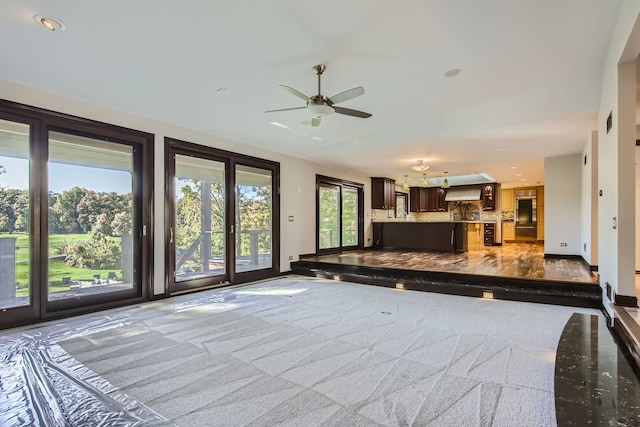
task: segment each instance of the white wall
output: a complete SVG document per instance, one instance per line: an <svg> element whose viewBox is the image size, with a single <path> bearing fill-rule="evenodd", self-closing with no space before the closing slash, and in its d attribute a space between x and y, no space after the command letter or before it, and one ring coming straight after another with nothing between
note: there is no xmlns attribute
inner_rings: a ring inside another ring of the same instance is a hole
<svg viewBox="0 0 640 427"><path fill-rule="evenodd" d="M635 270L640 272L640 165L640 147L636 146L635 149L635 227Z"/></svg>
<svg viewBox="0 0 640 427"><path fill-rule="evenodd" d="M581 255L581 235L582 227L581 198L582 188L581 184L582 158L581 154L545 158L544 168L545 172L545 196L544 201L545 205L544 253L555 255ZM561 246L564 242L567 246Z"/></svg>
<svg viewBox="0 0 640 427"><path fill-rule="evenodd" d="M582 152L581 173L581 183L582 189L581 193L582 229L582 245L581 249L583 258L590 266L598 266L598 177L597 173L598 161L598 136L597 131L592 131L589 136Z"/></svg>
<svg viewBox="0 0 640 427"><path fill-rule="evenodd" d="M635 166L635 117L636 59L640 50L640 2L636 0L625 0L620 7L616 24L604 62L600 104L598 118L598 184L603 193L598 202L598 245L600 284L605 290L605 284L609 283L617 294L628 295L635 295ZM613 126L610 132L606 133L606 121L611 111L613 119ZM603 305L612 316L610 301L603 291ZM618 227L613 227L614 217Z"/></svg>
<svg viewBox="0 0 640 427"><path fill-rule="evenodd" d="M290 270L289 255L296 261L300 254L315 253L315 184L316 174L320 174L361 183L365 185L365 246L371 245L372 231L370 220L370 177L348 171L337 170L304 160L241 143L205 134L120 111L115 110L9 82L0 80L0 97L12 101L151 133L155 135L154 213L154 294L160 294L164 292L164 194L164 136L279 162L281 170L281 236L280 271L285 272ZM293 223L287 220L291 214L294 218Z"/></svg>

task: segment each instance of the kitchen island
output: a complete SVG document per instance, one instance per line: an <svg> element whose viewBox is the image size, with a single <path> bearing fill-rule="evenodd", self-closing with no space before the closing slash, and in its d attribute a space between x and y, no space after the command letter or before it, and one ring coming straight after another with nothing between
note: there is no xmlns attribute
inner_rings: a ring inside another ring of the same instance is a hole
<svg viewBox="0 0 640 427"><path fill-rule="evenodd" d="M464 252L468 251L468 222L454 221L447 222L373 222L374 249L430 250L435 251Z"/></svg>

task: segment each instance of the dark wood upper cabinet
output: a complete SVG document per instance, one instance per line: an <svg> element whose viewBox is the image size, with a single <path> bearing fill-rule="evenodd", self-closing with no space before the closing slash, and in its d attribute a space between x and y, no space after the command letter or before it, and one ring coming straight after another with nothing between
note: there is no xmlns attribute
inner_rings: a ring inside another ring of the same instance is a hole
<svg viewBox="0 0 640 427"><path fill-rule="evenodd" d="M425 212L429 211L429 205L428 188L414 187L410 187L410 212Z"/></svg>
<svg viewBox="0 0 640 427"><path fill-rule="evenodd" d="M372 209L383 209L388 210L395 209L396 197L395 184L395 180L389 178L373 177L371 178L372 186Z"/></svg>
<svg viewBox="0 0 640 427"><path fill-rule="evenodd" d="M425 188L421 187L410 187L410 212L444 212L448 210L446 200L445 202L446 190L438 187Z"/></svg>
<svg viewBox="0 0 640 427"><path fill-rule="evenodd" d="M430 188L430 196L429 194L430 202L430 210L434 212L444 212L448 211L448 204L445 199L446 197L446 189L436 187L434 188Z"/></svg>
<svg viewBox="0 0 640 427"><path fill-rule="evenodd" d="M496 204L496 193L495 189L497 184L492 183L483 185L482 194L482 207L483 211L491 211L495 210Z"/></svg>

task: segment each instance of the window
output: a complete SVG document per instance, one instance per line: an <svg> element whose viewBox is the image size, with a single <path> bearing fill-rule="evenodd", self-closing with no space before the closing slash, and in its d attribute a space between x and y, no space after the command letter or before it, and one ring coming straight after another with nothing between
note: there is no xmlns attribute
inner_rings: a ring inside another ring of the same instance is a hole
<svg viewBox="0 0 640 427"><path fill-rule="evenodd" d="M273 171L266 169L242 165L236 165L235 183L236 187L235 195L237 199L235 213L236 213L235 226L236 241L235 250L235 266L237 272L242 272L265 269L270 269L273 265L271 255L273 251L272 243L273 239L272 229L273 215Z"/></svg>
<svg viewBox="0 0 640 427"><path fill-rule="evenodd" d="M30 138L31 130L29 124L0 120L0 309L28 306L32 304L32 288L31 271L32 263L31 242L31 216L30 212L31 198L29 170L30 170Z"/></svg>
<svg viewBox="0 0 640 427"><path fill-rule="evenodd" d="M138 207L133 204L134 183L133 179L134 159L132 146L73 135L52 130L49 134L48 153L48 300L75 299L86 294L108 293L134 289L135 285L134 273L133 222Z"/></svg>
<svg viewBox="0 0 640 427"><path fill-rule="evenodd" d="M174 195L175 217L175 224L171 231L171 237L175 250L175 278L176 282L211 276L224 276L226 272L226 241L225 237L226 223L226 204L225 172L226 166L223 162L176 154L175 159Z"/></svg>
<svg viewBox="0 0 640 427"><path fill-rule="evenodd" d="M170 293L273 277L279 273L279 198L277 189L279 180L279 163L272 162L169 138L165 138L165 168L168 187L166 216L168 244L166 250L167 279Z"/></svg>
<svg viewBox="0 0 640 427"><path fill-rule="evenodd" d="M395 218L406 218L409 213L408 208L408 198L406 193L396 192L396 199Z"/></svg>
<svg viewBox="0 0 640 427"><path fill-rule="evenodd" d="M317 214L316 249L318 253L328 253L351 249L363 248L363 184L356 183L323 176L317 176Z"/></svg>
<svg viewBox="0 0 640 427"><path fill-rule="evenodd" d="M318 236L319 244L319 249L330 249L340 247L340 237L339 233L340 217L340 186L320 182L318 199L319 207L318 211L319 219L319 232Z"/></svg>
<svg viewBox="0 0 640 427"><path fill-rule="evenodd" d="M0 224L0 327L12 326L89 311L97 307L106 308L147 299L152 294L151 253L152 148L153 138L150 134L0 100Z"/></svg>

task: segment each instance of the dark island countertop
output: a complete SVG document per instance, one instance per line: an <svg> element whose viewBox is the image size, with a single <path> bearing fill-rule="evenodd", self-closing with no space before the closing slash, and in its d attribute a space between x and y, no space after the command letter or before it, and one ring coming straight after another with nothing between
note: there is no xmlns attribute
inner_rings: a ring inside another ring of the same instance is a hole
<svg viewBox="0 0 640 427"><path fill-rule="evenodd" d="M446 221L442 222L379 222L373 223L374 229L374 249L432 250L439 251L464 252L468 250L467 241L468 222L458 221Z"/></svg>

